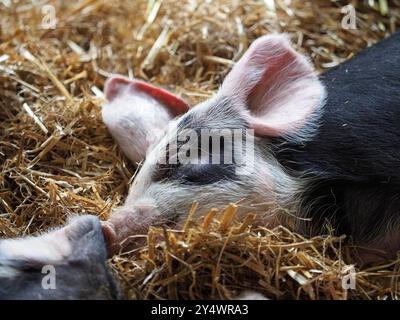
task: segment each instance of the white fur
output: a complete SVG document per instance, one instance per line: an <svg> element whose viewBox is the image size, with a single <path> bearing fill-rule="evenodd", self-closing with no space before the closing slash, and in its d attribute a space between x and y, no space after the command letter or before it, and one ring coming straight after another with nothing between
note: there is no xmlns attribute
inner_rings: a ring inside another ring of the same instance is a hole
<svg viewBox="0 0 400 320"><path fill-rule="evenodd" d="M0 278L4 278L11 279L17 277L20 273L19 271L15 269L10 266L0 266Z"/></svg>
<svg viewBox="0 0 400 320"><path fill-rule="evenodd" d="M160 138L172 117L164 107L156 100L147 94L142 92L133 90L132 87L121 91L117 97L103 106L102 111L103 120L111 134L120 146L125 155L132 161L138 163L144 159L147 150L149 146Z"/></svg>
<svg viewBox="0 0 400 320"><path fill-rule="evenodd" d="M64 228L56 231L45 234L38 237L28 237L20 239L9 239L0 241L0 254L2 258L11 260L16 259L32 260L45 262L49 264L60 262L64 258L70 254L72 250L71 245L65 233Z"/></svg>

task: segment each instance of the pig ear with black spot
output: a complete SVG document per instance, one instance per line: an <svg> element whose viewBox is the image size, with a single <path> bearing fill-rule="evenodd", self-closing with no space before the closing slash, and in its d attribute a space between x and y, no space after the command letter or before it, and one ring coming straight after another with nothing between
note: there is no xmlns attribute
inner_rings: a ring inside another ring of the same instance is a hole
<svg viewBox="0 0 400 320"><path fill-rule="evenodd" d="M246 108L245 113L251 126L255 131L255 135L266 136L272 136L295 135L315 114L325 98L324 88L316 75L310 62L302 55L298 53L291 47L290 43L285 35L269 35L256 39L248 50L236 64L226 78L218 94L231 98Z"/></svg>
<svg viewBox="0 0 400 320"><path fill-rule="evenodd" d="M184 113L189 110L189 105L183 100L177 96L165 90L137 80L130 80L120 76L113 76L107 80L105 87L106 104L102 108L102 112L103 120L111 134L120 146L122 150L129 159L135 163L137 163L143 160L150 145L159 139L168 125L171 119Z"/></svg>

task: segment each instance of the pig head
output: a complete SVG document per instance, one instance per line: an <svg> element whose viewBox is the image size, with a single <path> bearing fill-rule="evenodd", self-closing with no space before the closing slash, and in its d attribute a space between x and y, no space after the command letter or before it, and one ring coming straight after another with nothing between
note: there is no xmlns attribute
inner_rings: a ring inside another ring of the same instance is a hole
<svg viewBox="0 0 400 320"><path fill-rule="evenodd" d="M92 216L82 216L74 219L65 227L37 237L30 237L15 239L0 240L0 299L116 299L121 299L122 295L115 279L106 264L106 247L99 218Z"/></svg>
<svg viewBox="0 0 400 320"><path fill-rule="evenodd" d="M218 92L210 99L191 108L181 99L163 90L138 81L115 76L108 80L105 87L107 101L102 110L103 119L108 129L129 159L136 163L141 162L141 167L131 186L129 195L124 205L114 211L105 227L105 232L111 242L121 243L129 237L145 233L150 225L182 223L193 201L198 201L200 210L196 213L201 214L214 207L220 208L232 202L238 204L240 213L250 211L263 214L273 206L285 203L294 203L293 196L302 186L301 182L288 174L276 160L268 145L269 139L282 136L292 140L301 141L313 135L325 95L324 88L316 76L310 63L304 56L294 51L286 37L282 35L268 35L256 40L227 76ZM227 145L223 143L216 146L210 142L217 130L242 130L241 140L251 135L254 139L252 144L235 140ZM182 151L179 147L183 143L195 145L196 152L185 153L184 160L170 161L173 153ZM193 136L193 132L201 135L203 131L211 132L211 138L201 145ZM223 156L226 148L232 152L241 147L243 152L236 152L233 161L227 162ZM168 148L177 141L178 151ZM276 223L277 217L262 217ZM205 144L212 144L204 156ZM220 159L217 163L212 161L213 157Z"/></svg>

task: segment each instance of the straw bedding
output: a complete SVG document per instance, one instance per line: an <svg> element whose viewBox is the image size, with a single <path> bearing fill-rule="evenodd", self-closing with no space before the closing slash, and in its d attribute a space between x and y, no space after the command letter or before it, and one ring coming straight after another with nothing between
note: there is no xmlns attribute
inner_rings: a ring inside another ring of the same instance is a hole
<svg viewBox="0 0 400 320"><path fill-rule="evenodd" d="M252 0L223 1L157 0L112 1L100 0L66 1L2 1L0 7L0 237L13 237L37 233L62 224L69 214L94 214L105 220L114 207L123 203L136 169L122 154L107 132L101 119L102 90L106 77L114 72L139 78L168 88L194 104L207 98L215 91L230 68L256 37L271 32L287 32L297 49L308 55L319 72L336 65L396 30L400 24L400 1L351 1L357 11L357 30L346 30L341 27L341 9L348 1ZM356 270L356 289L343 290L342 280L352 267L343 244L343 237L328 236L306 239L281 227L270 230L250 224L254 217L250 214L242 221L234 220L235 208L227 204L227 208L196 221L189 219L184 230L152 228L147 237L147 246L133 253L122 253L111 260L109 265L116 271L129 298L166 299L231 298L247 289L257 290L269 298L332 299L378 299L397 298L397 261ZM46 11L42 7L47 4L54 4L57 21L55 29L44 29Z"/></svg>

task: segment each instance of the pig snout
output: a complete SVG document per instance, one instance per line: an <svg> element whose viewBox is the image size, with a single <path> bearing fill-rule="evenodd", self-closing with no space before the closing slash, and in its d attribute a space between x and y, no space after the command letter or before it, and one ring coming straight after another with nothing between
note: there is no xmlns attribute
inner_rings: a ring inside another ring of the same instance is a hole
<svg viewBox="0 0 400 320"><path fill-rule="evenodd" d="M106 244L108 257L110 257L122 250L126 251L137 248L143 245L145 241L149 227L157 223L157 212L153 209L145 206L141 207L138 206L134 207L122 207L115 211L108 220L109 221L102 222L102 230Z"/></svg>

